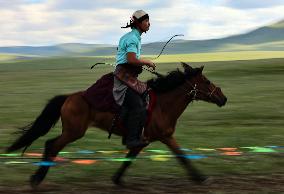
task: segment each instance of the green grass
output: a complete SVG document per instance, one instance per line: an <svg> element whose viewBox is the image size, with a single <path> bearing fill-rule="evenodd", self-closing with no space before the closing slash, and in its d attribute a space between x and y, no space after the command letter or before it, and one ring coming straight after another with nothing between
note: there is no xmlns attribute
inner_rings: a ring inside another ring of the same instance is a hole
<svg viewBox="0 0 284 194"><path fill-rule="evenodd" d="M284 51L253 51L259 48L274 47L283 48L283 42L279 41L278 42L274 42L259 44L250 45L234 44L229 44L215 50L219 52L200 53L184 54L165 54L161 55L158 59L153 60L154 63L164 63L187 62L229 61L246 60L270 59L273 58L284 58ZM48 65L52 67L58 68L63 67L68 68L73 65L77 66L81 68L78 64L87 66L99 62L104 62L115 63L115 56L94 56L83 57L79 56L71 57L57 57L43 58L28 60L17 60L16 56L8 55L0 55L0 62L4 64L6 59L10 63L14 63L23 66L23 68L49 68ZM158 56L156 55L144 55L141 57L152 59ZM226 52L226 50L237 50L235 51ZM34 57L32 56L27 54L27 57ZM237 51L242 50L244 51Z"/></svg>
<svg viewBox="0 0 284 194"><path fill-rule="evenodd" d="M1 54L0 52L0 62L3 61L15 60L16 58L16 56L9 54Z"/></svg>
<svg viewBox="0 0 284 194"><path fill-rule="evenodd" d="M228 98L228 104L222 108L203 102L195 102L189 106L179 120L175 135L182 147L187 148L194 148L201 147L208 148L254 146L283 145L284 105L283 97L284 93L284 59L264 59L260 60L229 61L215 62L192 62L193 66L205 65L204 74L214 83L221 87ZM48 99L58 94L64 94L86 89L102 75L111 71L113 67L99 66L93 70L89 69L91 65L99 60L109 62L113 59L79 57L81 58L65 58L39 59L6 63L2 62L0 66L0 147L4 148L17 137L12 133L20 126L26 125L38 115ZM194 161L194 164L207 174L237 174L262 173L267 174L275 172L283 172L283 154L272 154L264 155L252 154L234 157L230 156L216 156ZM62 183L69 181L79 180L90 181L95 180L98 176L108 178L119 167L120 162L103 161L93 165L87 166L68 164L53 168L47 178ZM90 128L84 138L66 147L63 151L74 151L82 149L97 150L125 149L121 144L120 137L113 136L111 140L106 139L108 134L94 128ZM161 162L146 160L137 160L127 174L131 175L144 176L165 175L172 174L177 176L186 174L179 163L172 159L165 162ZM0 176L0 184L11 184L25 181L30 174L37 168L31 165L3 165L0 160L0 170L8 176ZM210 60L203 55L189 55L163 56L159 60L157 71L164 73L180 67L179 63L174 61L187 61ZM60 134L60 123L46 136L41 138L32 145L31 150L41 148L46 140ZM167 149L160 142L149 145L149 149ZM144 80L152 77L146 71L140 79ZM239 59L244 55L236 53L235 54ZM212 61L222 59L213 57Z"/></svg>
<svg viewBox="0 0 284 194"><path fill-rule="evenodd" d="M233 52L222 52L200 53L184 54L168 55L162 55L156 60L154 60L154 62L161 63L172 63L177 61L192 62L198 62L219 61L226 61L247 60L267 59L274 58L283 58L284 56L284 51L237 51ZM155 57L157 56L152 56L148 55L144 57ZM234 49L238 50L240 48L234 48ZM221 48L219 49L223 50L225 49Z"/></svg>

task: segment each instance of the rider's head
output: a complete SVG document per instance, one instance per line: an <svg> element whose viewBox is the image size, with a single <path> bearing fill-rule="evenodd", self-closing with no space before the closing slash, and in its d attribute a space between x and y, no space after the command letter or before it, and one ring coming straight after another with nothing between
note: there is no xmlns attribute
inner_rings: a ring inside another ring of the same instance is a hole
<svg viewBox="0 0 284 194"><path fill-rule="evenodd" d="M149 16L145 11L141 10L136 10L138 11L135 11L132 15L130 23L131 24L127 24L126 28L129 27L138 29L141 32L145 32L149 30L150 25Z"/></svg>

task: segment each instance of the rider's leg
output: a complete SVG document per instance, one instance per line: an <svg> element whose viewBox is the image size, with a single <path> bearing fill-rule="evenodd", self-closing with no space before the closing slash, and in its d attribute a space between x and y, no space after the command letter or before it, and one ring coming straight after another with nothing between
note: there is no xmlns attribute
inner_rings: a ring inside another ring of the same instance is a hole
<svg viewBox="0 0 284 194"><path fill-rule="evenodd" d="M127 118L124 123L128 131L126 136L126 140L125 142L128 148L130 149L136 147L143 147L147 145L148 145L148 143L143 141L141 137L142 130L145 124L147 115L146 107L141 95L140 95L136 92L130 88L128 88L125 97L123 105L124 106L122 107L127 109Z"/></svg>

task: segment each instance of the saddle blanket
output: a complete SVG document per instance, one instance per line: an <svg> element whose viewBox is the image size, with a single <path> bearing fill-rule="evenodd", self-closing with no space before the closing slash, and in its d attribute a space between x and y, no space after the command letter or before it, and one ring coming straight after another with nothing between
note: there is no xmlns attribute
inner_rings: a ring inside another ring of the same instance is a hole
<svg viewBox="0 0 284 194"><path fill-rule="evenodd" d="M106 112L111 112L115 114L115 115L119 114L120 108L120 106L116 103L114 98L113 95L114 75L112 72L104 75L91 86L86 90L84 91L82 95L91 106L95 109L99 111ZM149 88L148 92L147 109L147 113L148 113L146 125L150 122L151 117L153 109L156 103L156 95L154 91L150 89Z"/></svg>

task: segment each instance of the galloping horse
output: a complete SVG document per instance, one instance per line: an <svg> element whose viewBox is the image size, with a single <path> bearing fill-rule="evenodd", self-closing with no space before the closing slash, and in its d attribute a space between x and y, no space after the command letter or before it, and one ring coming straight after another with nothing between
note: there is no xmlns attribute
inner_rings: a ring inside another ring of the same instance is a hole
<svg viewBox="0 0 284 194"><path fill-rule="evenodd" d="M215 104L220 107L226 104L227 99L224 95L219 87L217 87L202 74L203 67L199 68L193 68L186 63L182 63L184 71L176 70L171 72L167 75L146 81L148 85L157 95L156 104L153 109L151 121L144 130L144 135L150 142L159 141L167 145L186 169L191 179L197 182L203 182L206 178L191 164L189 159L185 158L184 154L173 135L175 131L177 120L185 110L189 103L195 100L201 100ZM68 144L83 137L86 131L89 126L94 126L106 131L110 128L115 115L110 112L101 112L90 106L82 96L82 92L78 92L70 95L59 95L51 99L42 112L32 124L25 127L24 133L11 146L7 148L7 152L11 152L22 148L26 149L34 141L41 136L45 135L55 124L61 116L62 126L62 134L54 139L47 140L45 144L45 149L42 160L47 161L53 161L59 152ZM39 185L43 180L48 172L49 166L40 166L38 170L31 176L30 181L32 187ZM133 161L129 160L124 162L112 178L113 182L116 184L121 184L121 177L132 162ZM126 157L132 159L136 157L143 148L138 147L129 150ZM112 132L118 135L122 135L121 129L116 129Z"/></svg>

